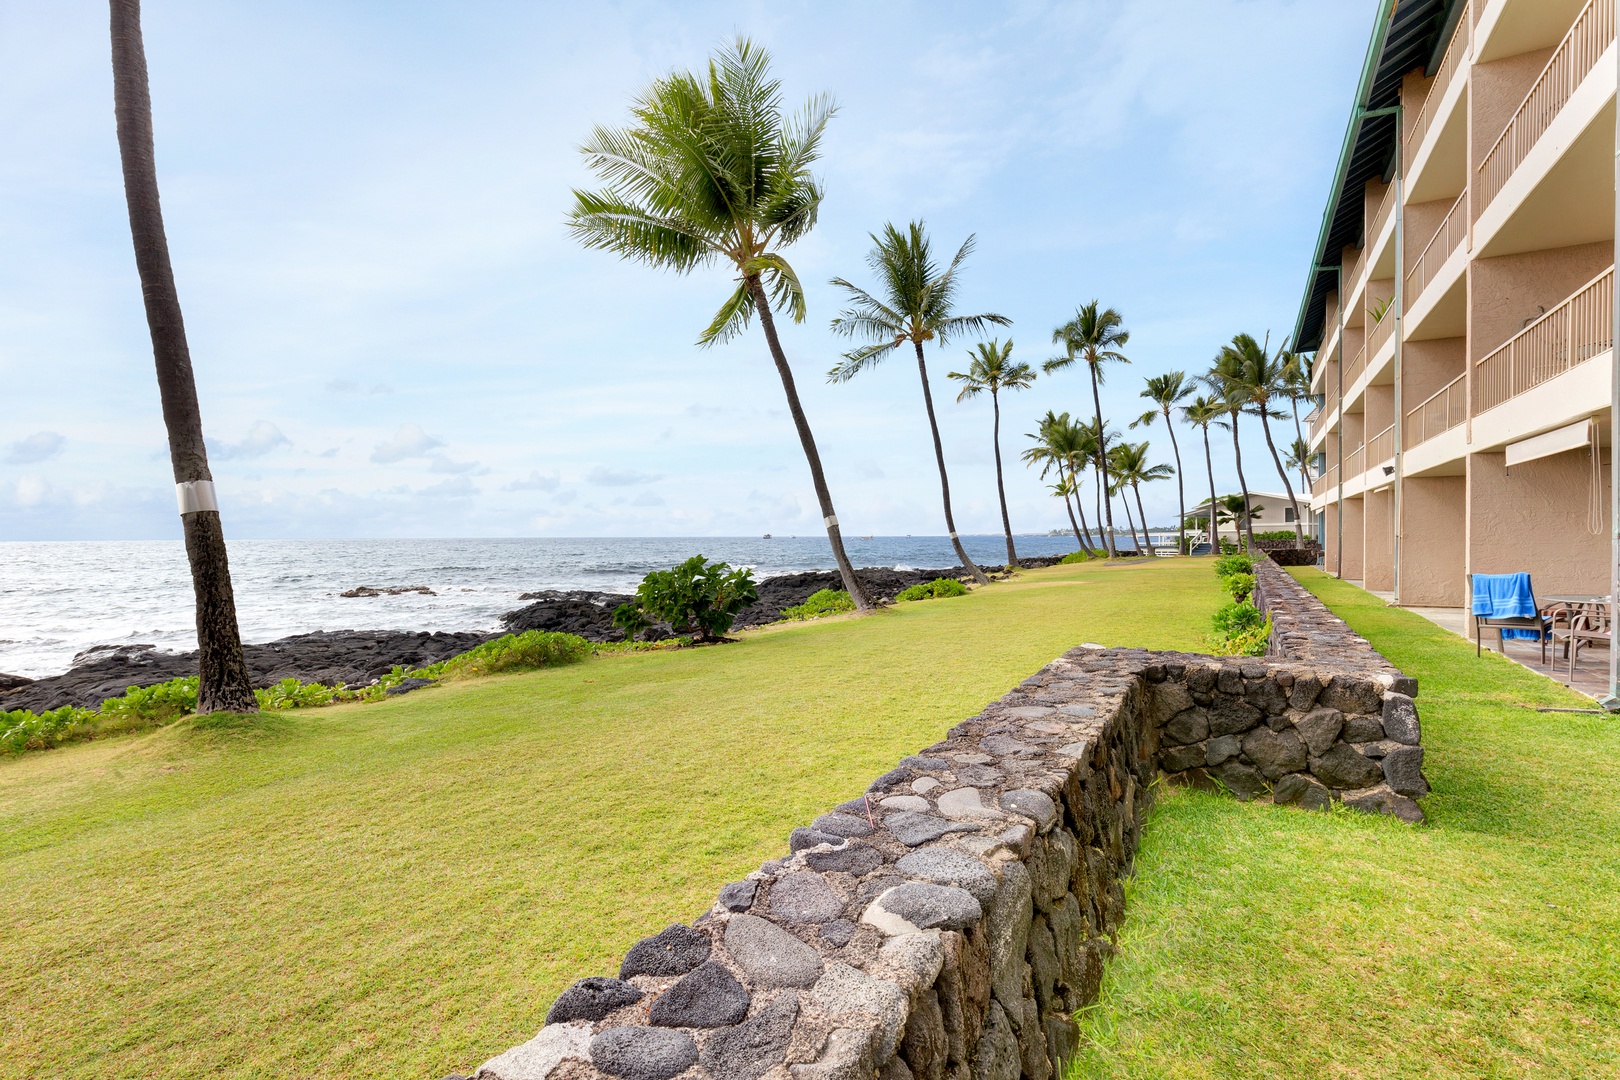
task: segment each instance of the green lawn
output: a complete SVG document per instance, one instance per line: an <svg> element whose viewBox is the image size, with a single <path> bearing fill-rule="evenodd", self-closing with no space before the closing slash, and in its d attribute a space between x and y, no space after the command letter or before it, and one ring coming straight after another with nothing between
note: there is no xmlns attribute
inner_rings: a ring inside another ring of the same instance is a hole
<svg viewBox="0 0 1620 1080"><path fill-rule="evenodd" d="M1620 718L1534 712L1528 705L1592 706L1587 700L1490 653L1476 660L1471 644L1313 569L1297 576L1401 669L1419 679L1427 774L1435 792L1423 801L1430 823L1417 829L1349 813L1316 814L1180 791L1160 801L1145 832L1117 957L1109 966L1102 1000L1082 1018L1090 1040L1070 1077L1591 1077L1620 1075Z"/></svg>
<svg viewBox="0 0 1620 1080"><path fill-rule="evenodd" d="M533 1033L550 998L574 977L608 972L635 938L706 910L718 886L785 852L785 835L1079 642L1198 649L1222 596L1206 560L1052 568L960 598L913 603L874 615L754 632L742 645L618 656L533 674L453 684L397 700L266 717L250 730L200 732L186 725L0 761L0 1075L7 1077L433 1077L471 1066ZM1559 802L1548 819L1598 814L1598 803L1568 807ZM1172 811L1161 833L1178 835Z"/></svg>

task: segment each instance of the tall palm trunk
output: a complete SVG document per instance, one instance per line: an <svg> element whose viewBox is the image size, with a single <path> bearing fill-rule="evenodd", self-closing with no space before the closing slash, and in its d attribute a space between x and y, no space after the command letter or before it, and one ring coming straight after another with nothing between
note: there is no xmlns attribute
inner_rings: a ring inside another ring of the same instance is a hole
<svg viewBox="0 0 1620 1080"><path fill-rule="evenodd" d="M181 520L194 589L199 658L198 712L255 712L257 705L243 657L226 549L206 454L194 377L166 240L156 176L150 98L138 0L110 0L110 24L116 127L136 263L141 282L174 478L180 498Z"/></svg>
<svg viewBox="0 0 1620 1080"><path fill-rule="evenodd" d="M1080 525L1076 522L1074 508L1069 499L1069 493L1065 490L1062 495L1066 511L1071 523L1071 528L1079 545L1089 554L1090 550L1089 545L1082 539ZM1060 463L1059 470L1060 487L1065 482L1062 465Z"/></svg>
<svg viewBox="0 0 1620 1080"><path fill-rule="evenodd" d="M1130 537L1138 555L1143 553L1136 530L1135 523L1131 515L1129 498L1127 494L1122 500L1122 505L1125 512Z"/></svg>
<svg viewBox="0 0 1620 1080"><path fill-rule="evenodd" d="M1100 478L1100 490L1106 492L1108 488L1108 477L1103 417L1100 402L1100 394L1098 386L1097 361L1093 358L1087 363L1093 391L1095 413L1097 425L1097 440L1096 465ZM1110 558L1117 556L1112 513L1111 500L1103 499L1103 508L1106 513L1105 541Z"/></svg>
<svg viewBox="0 0 1620 1080"><path fill-rule="evenodd" d="M1080 495L1078 471L1071 463L1070 468L1070 477L1073 488L1074 510L1070 510L1072 519L1074 511L1078 511L1080 528L1083 532L1083 536L1076 535L1084 551L1089 555L1096 553L1091 542L1089 530L1089 524L1085 518L1083 508L1083 501ZM1065 496L1066 506L1068 496Z"/></svg>
<svg viewBox="0 0 1620 1080"><path fill-rule="evenodd" d="M1212 465L1212 455L1209 441L1208 426L1207 422L1202 425L1202 434L1206 457L1206 467L1210 489L1209 518L1209 535L1212 555L1220 555L1217 518L1218 508Z"/></svg>
<svg viewBox="0 0 1620 1080"><path fill-rule="evenodd" d="M1305 442L1298 409L1299 399L1297 395L1291 395L1290 399L1296 430L1296 440L1301 443ZM1301 493L1303 494L1310 489L1310 481L1306 465L1308 457L1301 460L1301 474L1302 478Z"/></svg>
<svg viewBox="0 0 1620 1080"><path fill-rule="evenodd" d="M1182 473L1182 464L1179 454L1179 447L1171 420L1170 412L1167 407L1164 412L1167 427L1171 440L1175 459L1178 490L1178 555L1187 555L1189 551L1185 535L1185 503L1184 480Z"/></svg>
<svg viewBox="0 0 1620 1080"><path fill-rule="evenodd" d="M957 557L978 584L989 584L989 579L979 567L969 558L958 536L953 517L947 471L928 380L921 341L914 340L920 377L940 478L944 515L951 542Z"/></svg>
<svg viewBox="0 0 1620 1080"><path fill-rule="evenodd" d="M1102 487L1099 482L1095 499L1095 511L1099 526L1099 545L1106 554L1108 542L1102 523L1104 519L1103 508L1104 503Z"/></svg>
<svg viewBox="0 0 1620 1080"><path fill-rule="evenodd" d="M1152 544L1148 529L1146 516L1140 497L1139 483L1133 482L1131 487L1137 503L1138 515L1142 523L1143 538L1146 545L1143 550L1143 554L1152 555Z"/></svg>
<svg viewBox="0 0 1620 1080"><path fill-rule="evenodd" d="M1233 410L1230 414L1236 466L1243 500L1243 534L1246 538L1248 551L1252 554L1254 550L1251 503L1242 467L1238 433L1239 410Z"/></svg>
<svg viewBox="0 0 1620 1080"><path fill-rule="evenodd" d="M1283 483L1294 513L1295 524L1294 535L1295 533L1294 547L1300 547L1303 522L1300 514L1298 501L1294 494L1294 490L1281 459L1275 447L1269 427L1266 402L1262 402L1260 416L1267 445Z"/></svg>
<svg viewBox="0 0 1620 1080"><path fill-rule="evenodd" d="M1018 562L1005 498L1002 463L999 442L999 401L997 391L993 386L991 390L993 409L993 439L998 495L1006 542L1008 559L1008 570L1016 569Z"/></svg>
<svg viewBox="0 0 1620 1080"><path fill-rule="evenodd" d="M840 530L816 445L798 396L794 379L778 337L768 299L758 275L752 275L745 280L759 313L766 340L783 385L790 412L810 468L812 479L834 558L846 591L860 610L870 610L874 605L857 578L844 548Z"/></svg>

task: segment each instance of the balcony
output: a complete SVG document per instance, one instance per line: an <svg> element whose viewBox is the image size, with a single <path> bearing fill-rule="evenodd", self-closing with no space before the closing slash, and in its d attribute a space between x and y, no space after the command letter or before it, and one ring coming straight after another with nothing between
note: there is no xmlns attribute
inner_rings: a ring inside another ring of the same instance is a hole
<svg viewBox="0 0 1620 1080"><path fill-rule="evenodd" d="M1436 231L1419 255L1405 280L1404 301L1409 308L1415 305L1424 288L1433 281L1450 256L1458 249L1467 236L1468 224L1466 207L1468 195L1466 188L1457 199Z"/></svg>
<svg viewBox="0 0 1620 1080"><path fill-rule="evenodd" d="M1373 323L1364 352L1365 359L1364 365L1376 359L1383 344L1391 338L1397 315L1392 300L1379 319ZM1373 314L1370 310L1367 316L1370 322L1373 318Z"/></svg>
<svg viewBox="0 0 1620 1080"><path fill-rule="evenodd" d="M1614 290L1614 267L1610 267L1567 299L1475 364L1473 412L1476 416L1611 349Z"/></svg>
<svg viewBox="0 0 1620 1080"><path fill-rule="evenodd" d="M1345 456L1343 473L1347 479L1359 476L1365 469L1364 463L1366 458L1366 445L1358 447L1349 454Z"/></svg>
<svg viewBox="0 0 1620 1080"><path fill-rule="evenodd" d="M1330 467L1319 477L1312 482L1311 489L1313 497L1320 497L1333 490L1337 485L1338 481L1339 467L1335 465Z"/></svg>
<svg viewBox="0 0 1620 1080"><path fill-rule="evenodd" d="M1355 385L1356 381L1365 370L1369 353L1365 343L1348 368L1346 369L1343 384L1346 391Z"/></svg>
<svg viewBox="0 0 1620 1080"><path fill-rule="evenodd" d="M1590 0L1560 44L1514 115L1479 167L1475 186L1479 193L1475 218L1489 206L1615 38L1614 0Z"/></svg>
<svg viewBox="0 0 1620 1080"><path fill-rule="evenodd" d="M1393 459L1395 455L1394 427L1393 423L1368 441L1366 448L1365 468L1374 469Z"/></svg>
<svg viewBox="0 0 1620 1080"><path fill-rule="evenodd" d="M1420 445L1430 439L1463 423L1467 417L1466 371L1408 413L1405 418L1404 445L1406 449Z"/></svg>
<svg viewBox="0 0 1620 1080"><path fill-rule="evenodd" d="M1437 116L1444 93L1468 52L1472 19L1469 5L1465 4L1451 40L1438 68L1429 92L1405 142L1406 162L1412 162Z"/></svg>
<svg viewBox="0 0 1620 1080"><path fill-rule="evenodd" d="M1376 253L1377 243L1394 209L1396 185L1392 184L1386 188L1383 197L1365 234L1365 247L1370 254L1364 266L1370 268L1373 262L1371 255Z"/></svg>

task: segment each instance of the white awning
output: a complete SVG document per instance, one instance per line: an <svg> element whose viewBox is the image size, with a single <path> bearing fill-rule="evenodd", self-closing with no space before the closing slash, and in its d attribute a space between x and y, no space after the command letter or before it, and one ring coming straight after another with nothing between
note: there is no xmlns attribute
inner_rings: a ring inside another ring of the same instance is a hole
<svg viewBox="0 0 1620 1080"><path fill-rule="evenodd" d="M1557 454L1590 446L1592 422L1589 418L1533 437L1509 444L1505 448L1505 463L1507 467Z"/></svg>

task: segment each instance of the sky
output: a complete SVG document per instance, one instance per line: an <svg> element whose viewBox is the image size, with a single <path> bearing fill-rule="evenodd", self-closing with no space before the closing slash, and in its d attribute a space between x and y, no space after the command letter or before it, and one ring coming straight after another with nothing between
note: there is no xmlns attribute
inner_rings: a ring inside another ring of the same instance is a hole
<svg viewBox="0 0 1620 1080"><path fill-rule="evenodd" d="M960 310L1008 315L1014 357L1037 365L1054 354L1051 331L1092 298L1124 314L1131 364L1108 369L1102 409L1158 462L1175 463L1164 423L1130 431L1144 377L1176 368L1197 374L1236 332L1281 338L1291 331L1375 7L1372 0L1159 0L1135 3L618 3L146 0L145 28L163 206L226 535L236 537L795 535L821 528L807 468L757 322L732 343L702 349L695 340L735 284L721 266L679 276L581 248L564 227L574 188L595 186L577 149L596 124L624 124L632 98L658 75L696 67L739 32L768 47L790 104L827 91L839 102L817 169L827 192L814 232L784 251L807 289L808 319L778 322L846 534L942 534L938 478L915 363L902 354L842 385L824 379L849 344L827 328L842 306L833 276L869 284L864 258L881 226L922 218L942 255L977 237L961 277ZM0 2L0 540L176 538L181 534L116 152L105 4L94 0ZM946 373L966 365L969 339L927 353L960 532L999 532L989 400L958 404ZM1087 376L1070 369L1004 399L1001 437L1013 528L1034 533L1066 525L1062 504L1017 457L1046 410L1091 414ZM1258 430L1245 432L1244 470L1252 490L1281 490ZM1208 487L1197 430L1177 429L1191 506ZM1174 522L1174 481L1142 488L1151 522ZM1238 486L1228 438L1212 461L1222 493Z"/></svg>

